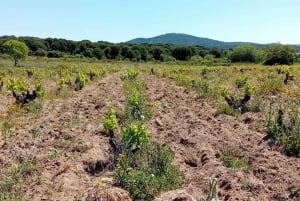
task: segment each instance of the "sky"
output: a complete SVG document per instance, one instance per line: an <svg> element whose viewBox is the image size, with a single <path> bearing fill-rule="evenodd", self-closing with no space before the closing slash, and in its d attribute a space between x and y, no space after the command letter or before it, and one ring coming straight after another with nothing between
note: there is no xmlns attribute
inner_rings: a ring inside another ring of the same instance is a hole
<svg viewBox="0 0 300 201"><path fill-rule="evenodd" d="M124 42L139 37L151 37L167 33L183 33L224 41L240 41L247 42L268 43L279 42L285 44L300 44L300 0L104 0L53 0L49 1L35 0L3 0L0 4L1 11L0 14L1 23L0 30L0 35L33 36L44 38L50 37L70 39L71 40L82 40L120 42Z"/></svg>

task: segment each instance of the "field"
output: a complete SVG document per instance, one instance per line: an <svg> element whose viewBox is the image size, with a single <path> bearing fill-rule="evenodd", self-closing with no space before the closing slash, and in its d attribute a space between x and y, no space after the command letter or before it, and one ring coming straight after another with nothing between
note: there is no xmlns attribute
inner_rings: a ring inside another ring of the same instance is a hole
<svg viewBox="0 0 300 201"><path fill-rule="evenodd" d="M90 201L105 200L210 200L217 197L222 200L300 200L300 118L299 114L300 82L300 66L269 66L242 64L224 67L220 66L198 66L188 62L176 63L101 62L92 60L44 59L29 58L18 67L13 67L10 60L0 59L0 81L3 85L0 92L0 200L67 200L85 200ZM24 98L28 90L29 95L37 93L33 100Z"/></svg>

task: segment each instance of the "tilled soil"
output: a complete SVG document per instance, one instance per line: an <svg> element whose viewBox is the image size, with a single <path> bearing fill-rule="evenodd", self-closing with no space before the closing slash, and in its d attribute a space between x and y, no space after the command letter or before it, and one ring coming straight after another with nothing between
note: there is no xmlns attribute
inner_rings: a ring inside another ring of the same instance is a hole
<svg viewBox="0 0 300 201"><path fill-rule="evenodd" d="M146 91L149 102L154 102L158 105L152 118L148 124L150 137L153 141L169 147L175 152L176 162L182 171L185 183L183 189L197 200L201 200L205 198L208 190L208 182L210 177L216 177L218 181L219 200L300 200L300 196L295 192L300 189L300 159L286 156L275 150L272 150L270 145L263 141L264 134L253 131L249 129L247 124L242 123L233 117L225 115L218 115L215 109L211 108L205 101L197 98L197 96L181 87L176 86L173 82L153 76L144 76L144 80L146 84ZM234 148L239 150L239 156L247 159L251 166L251 170L239 170L224 167L221 159L223 150L229 148Z"/></svg>
<svg viewBox="0 0 300 201"><path fill-rule="evenodd" d="M287 157L276 150L262 140L264 134L250 130L248 125L231 116L217 114L215 110L194 94L165 79L161 79L154 76L144 75L143 79L146 85L146 95L149 102L155 102L157 106L151 119L148 123L148 127L151 140L160 144L171 148L175 153L175 163L179 166L183 176L184 184L182 188L175 191L167 192L159 196L157 200L205 200L208 188L208 182L211 177L216 177L218 181L219 200L300 200L295 193L300 187L300 159ZM4 139L0 139L0 178L4 180L4 175L9 171L16 160L25 161L32 158L36 163L34 171L24 177L22 183L28 197L33 200L61 201L74 200L84 200L93 189L99 189L95 193L89 194L87 200L97 200L97 194L103 194L102 189L109 189L104 193L107 198L113 193L117 196L109 200L129 200L128 195L123 191L112 186L112 173L107 168L113 159L112 149L108 142L108 137L102 133L102 121L109 108L113 106L120 115L124 109L125 97L122 90L122 84L119 73L108 76L99 82L86 87L67 100L57 100L50 102L45 102L42 112L39 117L33 118L31 122L14 130L14 136ZM247 159L251 165L250 170L238 170L224 167L221 159L223 150L229 148L235 148L239 150L239 156ZM185 198L176 199L176 194L183 194Z"/></svg>
<svg viewBox="0 0 300 201"><path fill-rule="evenodd" d="M56 100L52 102L45 103L42 113L39 118L36 119L24 128L17 129L14 133L15 137L0 140L0 169L8 169L14 163L16 159L24 161L31 157L36 161L37 170L26 176L23 182L23 186L27 191L27 196L33 200L53 200L66 201L80 199L86 197L88 192L96 186L105 187L112 184L112 178L111 174L107 169L113 158L113 154L107 137L101 133L103 120L110 107L114 107L119 111L123 111L123 105L125 98L122 92L122 84L118 74L109 75L98 83L88 86L68 100Z"/></svg>

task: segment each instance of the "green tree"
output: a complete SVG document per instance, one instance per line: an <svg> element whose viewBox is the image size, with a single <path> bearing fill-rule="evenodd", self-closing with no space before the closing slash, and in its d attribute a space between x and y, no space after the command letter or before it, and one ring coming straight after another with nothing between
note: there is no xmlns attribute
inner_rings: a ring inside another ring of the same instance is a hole
<svg viewBox="0 0 300 201"><path fill-rule="evenodd" d="M257 50L254 46L250 45L240 45L233 49L233 50L230 57L232 63L233 62L246 62L253 63L258 62L259 58L258 60L257 54Z"/></svg>
<svg viewBox="0 0 300 201"><path fill-rule="evenodd" d="M296 59L296 50L294 47L287 45L275 44L271 44L264 49L266 54L265 58L264 65L273 65L277 64L282 65L290 65L294 63Z"/></svg>
<svg viewBox="0 0 300 201"><path fill-rule="evenodd" d="M178 60L188 60L192 55L192 51L190 47L176 47L172 52L172 56Z"/></svg>
<svg viewBox="0 0 300 201"><path fill-rule="evenodd" d="M157 46L155 47L151 50L151 54L152 53L154 59L156 60L160 60L161 56L161 54L164 54L165 52L166 51L162 48Z"/></svg>
<svg viewBox="0 0 300 201"><path fill-rule="evenodd" d="M93 54L96 58L100 60L104 58L105 55L103 50L98 47L93 50Z"/></svg>
<svg viewBox="0 0 300 201"><path fill-rule="evenodd" d="M17 40L7 40L3 45L3 52L11 56L14 60L14 66L18 66L17 65L20 59L22 59L28 56L29 50L29 49L25 43Z"/></svg>

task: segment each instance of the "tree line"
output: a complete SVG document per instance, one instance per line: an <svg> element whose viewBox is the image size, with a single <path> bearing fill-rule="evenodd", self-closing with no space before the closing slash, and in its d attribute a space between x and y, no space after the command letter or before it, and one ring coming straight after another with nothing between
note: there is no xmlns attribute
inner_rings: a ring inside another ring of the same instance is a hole
<svg viewBox="0 0 300 201"><path fill-rule="evenodd" d="M271 44L259 49L250 45L242 45L232 49L226 50L214 48L208 48L200 46L180 46L172 44L134 44L120 43L116 44L102 41L92 42L88 40L76 41L68 40L64 39L50 38L43 39L35 37L26 37L2 36L0 39L0 53L11 54L12 50L8 51L9 49L6 43L12 40L17 40L23 42L28 48L28 55L35 56L52 58L73 57L84 58L82 57L95 58L100 60L105 59L119 60L140 61L157 61L166 62L179 60L184 61L191 61L197 63L202 63L207 64L213 61L218 60L229 62L237 62L260 63L268 65L281 64L285 64L289 65L294 63L297 57L296 51L294 47L287 45L275 44Z"/></svg>

